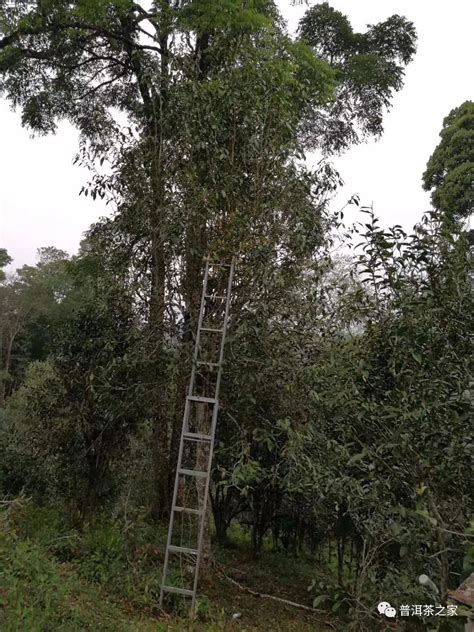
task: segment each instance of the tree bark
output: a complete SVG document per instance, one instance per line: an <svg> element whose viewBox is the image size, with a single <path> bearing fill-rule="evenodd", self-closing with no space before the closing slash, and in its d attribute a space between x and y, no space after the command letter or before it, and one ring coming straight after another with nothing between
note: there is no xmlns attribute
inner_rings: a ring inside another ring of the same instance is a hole
<svg viewBox="0 0 474 632"><path fill-rule="evenodd" d="M152 285L150 319L150 326L152 337L152 366L155 373L154 380L156 384L155 391L153 395L153 428L152 437L153 443L152 452L154 492L152 502L152 514L155 519L165 518L169 512L168 470L169 470L168 419L166 408L166 359L164 347L165 278L164 244L161 233L160 220L156 219L152 237Z"/></svg>
<svg viewBox="0 0 474 632"><path fill-rule="evenodd" d="M166 214L164 141L167 133L166 116L167 111L168 69L168 34L165 30L160 38L161 60L161 69L160 87L158 95L153 92L148 83L139 58L130 50L130 62L136 76L144 107L147 135L147 148L149 152L149 175L151 191L151 201L149 215L149 227L151 235L151 287L149 325L151 343L150 350L151 365L155 384L152 395L152 411L153 423L152 438L153 490L151 507L153 518L158 519L168 517L170 509L170 495L168 486L169 464L169 417L166 406L167 376L167 357L165 345L166 274L165 227Z"/></svg>

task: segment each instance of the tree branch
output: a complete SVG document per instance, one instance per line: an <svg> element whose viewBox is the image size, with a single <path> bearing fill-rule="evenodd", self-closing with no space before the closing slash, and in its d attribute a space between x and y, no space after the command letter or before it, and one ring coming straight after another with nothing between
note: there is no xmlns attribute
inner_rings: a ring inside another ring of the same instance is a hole
<svg viewBox="0 0 474 632"><path fill-rule="evenodd" d="M126 44L136 49L143 50L151 50L160 53L164 52L158 46L139 44L127 38L121 34L100 26L82 23L78 21L72 21L70 22L63 22L60 24L55 24L49 27L27 28L18 29L0 39L0 50L19 41L22 36L32 36L61 31L69 29L90 31L97 34Z"/></svg>
<svg viewBox="0 0 474 632"><path fill-rule="evenodd" d="M325 611L316 609L306 605L295 602L279 597L264 593L261 593L244 586L240 584L235 580L230 577L221 569L220 570L221 574L230 582L244 592L246 592L256 597L261 598L270 599L274 601L313 613L320 614L327 614ZM326 622L326 624L330 626L336 628L332 623Z"/></svg>
<svg viewBox="0 0 474 632"><path fill-rule="evenodd" d="M76 102L77 101L81 100L93 94L105 86L113 83L127 74L127 68L119 74L119 75L101 83L83 94L75 98Z"/></svg>

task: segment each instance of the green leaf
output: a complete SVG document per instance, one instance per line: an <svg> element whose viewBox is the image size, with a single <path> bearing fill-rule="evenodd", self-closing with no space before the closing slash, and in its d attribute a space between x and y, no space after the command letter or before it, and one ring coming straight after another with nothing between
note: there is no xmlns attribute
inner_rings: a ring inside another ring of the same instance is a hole
<svg viewBox="0 0 474 632"><path fill-rule="evenodd" d="M318 596L313 599L313 608L317 608L320 605L325 602L329 599L329 595L325 594L323 594Z"/></svg>

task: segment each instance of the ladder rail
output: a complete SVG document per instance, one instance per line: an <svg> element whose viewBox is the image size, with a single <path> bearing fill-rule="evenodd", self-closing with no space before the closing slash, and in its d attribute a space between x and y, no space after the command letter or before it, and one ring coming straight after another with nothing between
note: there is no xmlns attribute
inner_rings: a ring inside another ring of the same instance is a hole
<svg viewBox="0 0 474 632"><path fill-rule="evenodd" d="M224 351L225 339L227 327L230 303L230 292L233 278L234 266L234 261L232 261L228 280L226 305L224 317L223 330L219 354L219 363L215 394L216 403L213 410L213 415L211 431L211 439L209 450L207 476L205 486L201 521L200 523L197 553L191 609L193 613L196 605L197 588L199 576L199 568L202 555L203 541L206 525L206 519L208 499L210 482L216 429L219 405L219 397Z"/></svg>
<svg viewBox="0 0 474 632"><path fill-rule="evenodd" d="M168 571L170 548L173 534L174 520L174 507L176 506L179 484L179 468L181 464L184 444L183 432L181 432L180 442L178 454L178 461L174 484L172 501L169 524L167 536L167 541L165 551L165 555L162 574L159 603L162 605L165 590L166 586L165 582ZM183 428L186 421L186 412L190 402L186 399L184 416L183 419Z"/></svg>
<svg viewBox="0 0 474 632"><path fill-rule="evenodd" d="M199 352L200 339L205 307L205 296L207 292L207 287L209 275L209 259L206 262L203 284L203 290L202 294L198 320L196 336L192 362L191 375L188 388L188 396L191 396L193 391L195 381L197 364Z"/></svg>
<svg viewBox="0 0 474 632"><path fill-rule="evenodd" d="M178 455L177 465L174 484L172 501L165 553L163 568L162 582L161 582L159 603L162 605L164 593L166 577L168 572L170 547L172 541L175 513L174 509L177 503L177 498L179 486L179 470L181 466L184 446L184 433L189 429L187 428L189 417L190 401L186 397ZM190 381L188 388L188 397L192 394L196 371L196 365L199 349L200 330L202 325L205 301L205 293L207 293L207 285L209 273L209 261L206 262L203 284L203 290L201 300L193 358Z"/></svg>
<svg viewBox="0 0 474 632"><path fill-rule="evenodd" d="M199 577L199 567L201 562L202 556L203 541L206 525L207 508L210 482L213 456L215 437L215 428L217 424L218 408L218 404L213 409L212 434L213 439L210 443L207 476L205 482L202 510L202 517L200 522L199 531L196 563L193 587L193 594L192 598L191 611L194 612L196 604L197 588Z"/></svg>
<svg viewBox="0 0 474 632"><path fill-rule="evenodd" d="M231 265L230 263L230 268L227 286L227 297L224 316L223 331L219 355L218 368L218 373L216 383L216 388L215 397L217 401L219 401L220 385L222 374L222 369L224 357L224 349L228 323L230 304L231 289L233 280L234 268L234 262L233 259Z"/></svg>

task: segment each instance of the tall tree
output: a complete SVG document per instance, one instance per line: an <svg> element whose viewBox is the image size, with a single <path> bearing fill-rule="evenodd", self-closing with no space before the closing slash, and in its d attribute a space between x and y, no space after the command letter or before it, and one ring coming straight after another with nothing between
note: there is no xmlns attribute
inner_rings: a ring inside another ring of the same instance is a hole
<svg viewBox="0 0 474 632"><path fill-rule="evenodd" d="M50 340L47 358L29 363L22 384L8 401L8 426L3 436L16 435L18 440L6 441L7 464L6 469L13 494L23 487L43 499L47 497L65 500L86 516L116 497L117 488L111 470L114 460L126 454L129 438L143 420L147 402L145 381L141 369L145 355L141 342L143 325L139 320L131 293L115 271L112 275L90 241L82 247L83 253L67 262L66 271L68 283L61 296L61 318L55 309L43 322L45 326L54 324L54 340ZM35 335L24 326L24 334ZM15 465L16 454L22 465ZM29 316L35 323L35 311ZM44 252L55 254L50 248Z"/></svg>
<svg viewBox="0 0 474 632"><path fill-rule="evenodd" d="M3 248L0 248L0 282L4 281L6 277L5 273L3 269L5 267L10 264L13 260L8 254L7 250Z"/></svg>
<svg viewBox="0 0 474 632"><path fill-rule="evenodd" d="M0 307L2 317L0 327L2 352L0 353L4 396L10 394L21 383L28 365L32 361L46 359L51 352L56 333L55 330L66 317L73 303L70 291L72 280L68 272L69 256L65 252L53 247L38 248L38 262L36 266L24 265L0 285Z"/></svg>
<svg viewBox="0 0 474 632"><path fill-rule="evenodd" d="M213 252L221 256L242 252L249 260L264 253L274 264L279 261L282 239L291 250L302 246L277 229L289 225L297 209L292 203L304 196L318 217L317 178L296 167L306 148L340 149L358 141L357 126L366 134L380 134L382 109L402 84L403 67L414 54L415 33L412 24L398 17L371 28L365 38L354 35L357 46L352 49L342 42L343 55L336 58L317 49L317 8L309 9L300 40L292 41L284 32L280 17L272 0L226 0L217 6L210 0L156 0L148 11L131 0L103 0L99 2L54 0L1 6L0 29L0 89L22 112L22 122L42 134L54 131L57 119L67 118L81 130L84 151L90 161L112 154L116 178L97 177L90 192L102 196L113 187L118 195L120 220L130 234L129 244L141 243L147 267L149 350L155 376L153 411L155 434L155 514L166 513L168 504L170 422L166 408L170 390L167 375L169 330L175 312L172 308L177 275L183 287L184 311L191 323L197 308L203 255ZM118 111L126 114L134 133L121 144L114 115ZM311 226L310 215L298 218L300 226ZM331 39L344 40L344 34L337 32Z"/></svg>
<svg viewBox="0 0 474 632"><path fill-rule="evenodd" d="M383 130L383 113L390 105L393 92L400 90L403 84L404 68L411 60L415 52L416 35L413 24L402 16L394 15L376 25L369 25L365 33L354 32L348 17L333 8L326 2L309 8L299 23L299 33L302 40L310 44L317 57L327 61L336 72L337 82L335 97L324 110L316 111L309 108L303 127L306 144L330 150L342 150L370 135L379 135Z"/></svg>
<svg viewBox="0 0 474 632"><path fill-rule="evenodd" d="M0 251L0 406L3 405L5 397L9 390L11 383L11 376L10 374L13 356L13 349L15 341L21 329L24 318L24 311L21 300L14 287L14 282L8 278L3 268L10 264L13 260L8 254L7 250L2 248Z"/></svg>
<svg viewBox="0 0 474 632"><path fill-rule="evenodd" d="M431 200L434 208L440 212L447 223L462 221L471 215L473 208L474 156L474 102L467 101L458 107L453 109L444 120L442 129L440 133L441 140L427 163L427 168L423 175L423 186L426 191L431 191Z"/></svg>

